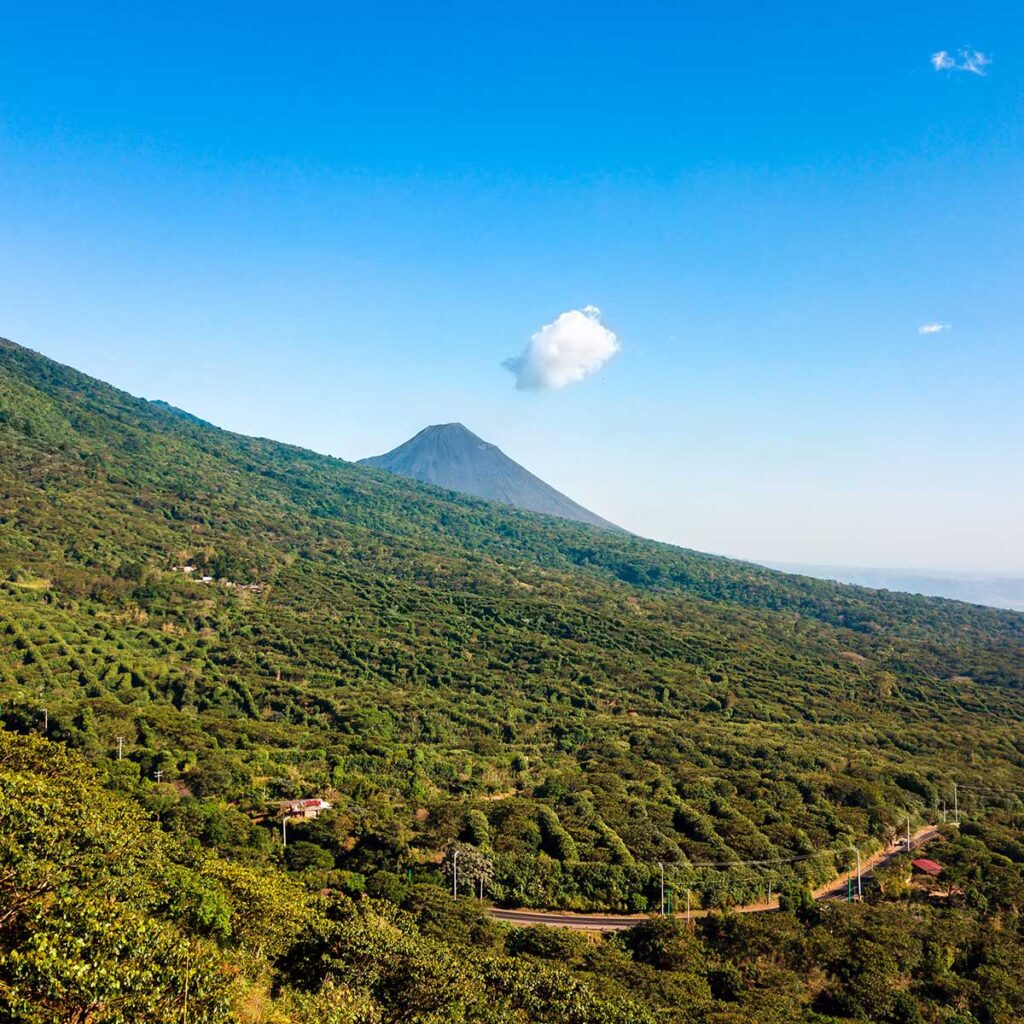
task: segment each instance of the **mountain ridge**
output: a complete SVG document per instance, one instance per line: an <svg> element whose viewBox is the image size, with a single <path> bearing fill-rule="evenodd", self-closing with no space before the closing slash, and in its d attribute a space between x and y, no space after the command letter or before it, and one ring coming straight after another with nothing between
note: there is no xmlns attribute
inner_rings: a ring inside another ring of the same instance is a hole
<svg viewBox="0 0 1024 1024"><path fill-rule="evenodd" d="M497 446L484 440L460 423L453 422L427 426L391 451L359 460L357 464L381 469L450 490L529 511L582 522L608 530L624 532L619 527L567 497L508 456Z"/></svg>
<svg viewBox="0 0 1024 1024"><path fill-rule="evenodd" d="M640 537L624 531L595 533L583 523L522 517L517 509L501 514L502 506L393 474L366 473L368 467L291 444L232 432L190 415L182 418L160 403L140 398L8 339L0 338L0 368L13 391L0 390L0 427L13 431L21 445L44 447L74 443L94 454L99 441L108 448L107 458L123 455L125 446L111 444L110 428L115 423L121 432L137 430L144 439L164 430L187 442L200 441L203 458L223 457L238 472L257 472L263 487L283 486L299 471L328 472L344 481L343 496L353 504L350 513L363 508L356 499L378 498L398 491L407 497L428 496L436 503L438 518L430 520L431 539L444 518L457 510L495 529L490 543L503 560L536 556L521 543L520 531L528 521L539 536L558 540L538 560L538 564L571 567L604 574L633 586L677 589L705 600L733 602L745 607L792 611L838 625L864 629L878 605L891 605L901 617L913 619L924 609L956 609L970 621L1000 619L1024 640L1024 615L972 605L950 599L878 591L854 584L838 583ZM144 473L160 461L160 475L181 470L164 444L152 448ZM407 516L388 517L387 528L403 535L409 528ZM287 475L263 464L275 455L286 459ZM309 494L313 481L301 485L300 495ZM362 525L380 527L377 514ZM377 483L387 478L395 483L382 489Z"/></svg>

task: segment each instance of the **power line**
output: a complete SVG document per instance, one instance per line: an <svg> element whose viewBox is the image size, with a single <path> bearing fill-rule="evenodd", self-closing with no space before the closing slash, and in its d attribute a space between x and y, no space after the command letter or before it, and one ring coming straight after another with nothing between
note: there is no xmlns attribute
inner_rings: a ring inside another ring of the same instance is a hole
<svg viewBox="0 0 1024 1024"><path fill-rule="evenodd" d="M967 784L959 784L959 789L975 792L992 793L1015 796L1021 796L1023 789L1018 789Z"/></svg>
<svg viewBox="0 0 1024 1024"><path fill-rule="evenodd" d="M724 868L750 866L761 866L775 864L785 864L794 863L846 852L855 848L850 845L836 848L818 850L808 853L786 857L775 857L764 859L746 859L710 862L673 862L670 866L684 869L699 868Z"/></svg>
<svg viewBox="0 0 1024 1024"><path fill-rule="evenodd" d="M729 868L751 866L762 866L778 864L790 864L829 856L833 856L859 848L853 844L832 848L820 849L812 852L784 857L775 857L759 859L741 859L726 861L693 862L689 861L670 862L669 867L684 870L704 868ZM909 830L910 821L908 817L908 833L906 843L906 849L911 849L913 845L913 837ZM656 866L662 867L662 862L655 862Z"/></svg>

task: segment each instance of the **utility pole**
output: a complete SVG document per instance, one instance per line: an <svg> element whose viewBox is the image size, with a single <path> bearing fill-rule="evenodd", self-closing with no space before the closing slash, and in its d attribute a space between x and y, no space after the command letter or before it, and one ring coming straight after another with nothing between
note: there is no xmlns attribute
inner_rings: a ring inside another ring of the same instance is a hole
<svg viewBox="0 0 1024 1024"><path fill-rule="evenodd" d="M659 866L661 875L660 888L660 910L661 916L665 916L665 886L664 863L659 861Z"/></svg>
<svg viewBox="0 0 1024 1024"><path fill-rule="evenodd" d="M911 822L909 814L907 817L907 830L906 847L908 855L911 851Z"/></svg>
<svg viewBox="0 0 1024 1024"><path fill-rule="evenodd" d="M154 773L155 779L158 784L161 782L163 774L164 774L163 770L156 770Z"/></svg>
<svg viewBox="0 0 1024 1024"><path fill-rule="evenodd" d="M48 709L43 707L44 725L43 732L45 736L48 732Z"/></svg>
<svg viewBox="0 0 1024 1024"><path fill-rule="evenodd" d="M850 848L855 852L856 856L857 884L857 896L860 900L862 896L861 858L858 848L855 846Z"/></svg>
<svg viewBox="0 0 1024 1024"><path fill-rule="evenodd" d="M123 757L123 746L124 738L125 737L121 736L116 737L118 745L118 753L117 757L118 761L121 761Z"/></svg>
<svg viewBox="0 0 1024 1024"><path fill-rule="evenodd" d="M456 848L453 852L453 898L457 899L458 873L458 856L459 852Z"/></svg>
<svg viewBox="0 0 1024 1024"><path fill-rule="evenodd" d="M770 907L771 903L772 893L772 883L769 879L767 890L767 899L766 906Z"/></svg>
<svg viewBox="0 0 1024 1024"><path fill-rule="evenodd" d="M282 844L283 848L287 848L287 823L289 819L287 815L282 818Z"/></svg>
<svg viewBox="0 0 1024 1024"><path fill-rule="evenodd" d="M955 781L953 784L954 806L954 815L955 823L958 827L960 823L958 805L958 785Z"/></svg>
<svg viewBox="0 0 1024 1024"><path fill-rule="evenodd" d="M690 924L691 910L691 890L687 888L686 895L686 922L688 926Z"/></svg>

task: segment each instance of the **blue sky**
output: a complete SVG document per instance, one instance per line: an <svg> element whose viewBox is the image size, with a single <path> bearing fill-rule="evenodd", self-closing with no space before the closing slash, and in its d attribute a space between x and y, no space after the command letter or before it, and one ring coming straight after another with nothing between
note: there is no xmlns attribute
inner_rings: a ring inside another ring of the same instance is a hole
<svg viewBox="0 0 1024 1024"><path fill-rule="evenodd" d="M578 500L637 532L706 550L766 560L1024 572L1024 14L1016 3L821 4L537 3L16 3L0 0L0 334L145 396L164 398L225 426L355 458L389 449L428 423L460 420ZM597 305L622 348L597 374L559 390L521 391L501 364L561 312ZM932 65L937 52L962 65L961 50L986 54L982 72Z"/></svg>

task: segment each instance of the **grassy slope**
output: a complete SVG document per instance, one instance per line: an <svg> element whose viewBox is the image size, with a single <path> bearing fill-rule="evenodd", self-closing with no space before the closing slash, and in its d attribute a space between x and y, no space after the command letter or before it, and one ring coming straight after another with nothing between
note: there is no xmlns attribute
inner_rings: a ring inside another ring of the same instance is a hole
<svg viewBox="0 0 1024 1024"><path fill-rule="evenodd" d="M459 831L466 807L487 809L498 853L527 859L553 841L535 821L535 801L554 807L585 861L623 861L620 839L638 861L775 856L882 834L905 810L921 815L958 781L992 788L1020 783L1024 670L1024 616L956 603L840 586L493 506L274 442L230 434L132 397L9 343L0 341L0 577L0 677L7 720L29 726L46 705L54 732L99 761L126 735L126 752L148 772L158 764L200 792L289 794L334 784L353 813L387 825L414 859L425 859ZM187 560L237 584L259 581L263 591L194 582L168 570Z"/></svg>

